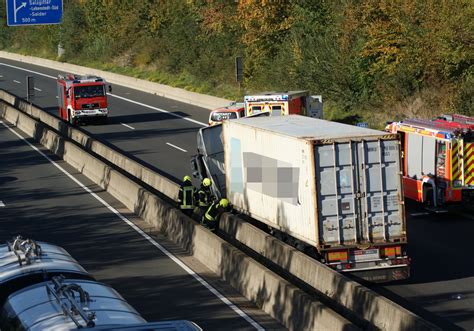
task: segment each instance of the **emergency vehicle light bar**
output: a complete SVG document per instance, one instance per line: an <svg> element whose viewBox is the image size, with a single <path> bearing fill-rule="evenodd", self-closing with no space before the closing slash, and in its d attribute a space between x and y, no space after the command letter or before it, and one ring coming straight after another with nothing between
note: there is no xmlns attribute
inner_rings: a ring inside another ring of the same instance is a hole
<svg viewBox="0 0 474 331"><path fill-rule="evenodd" d="M77 83L96 82L103 82L104 80L103 78L96 76L91 75L85 76L78 75L72 74L69 73L64 75L60 74L58 76L59 79L67 80L69 81L73 81L73 83Z"/></svg>
<svg viewBox="0 0 474 331"><path fill-rule="evenodd" d="M244 101L288 101L289 97L287 94L281 95L273 95L269 94L270 95L245 96L244 98Z"/></svg>
<svg viewBox="0 0 474 331"><path fill-rule="evenodd" d="M419 127L411 125L404 124L402 123L398 123L397 125L399 130L401 131L410 132L415 132L423 135L437 137L437 138L446 139L448 140L452 138L452 136L450 133L436 130L432 129Z"/></svg>

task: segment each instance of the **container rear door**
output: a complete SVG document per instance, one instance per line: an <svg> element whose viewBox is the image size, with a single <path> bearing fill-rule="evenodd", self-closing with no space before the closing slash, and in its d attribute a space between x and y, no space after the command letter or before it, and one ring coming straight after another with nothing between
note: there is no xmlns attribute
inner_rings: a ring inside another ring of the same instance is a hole
<svg viewBox="0 0 474 331"><path fill-rule="evenodd" d="M402 194L400 170L399 144L397 140L375 140L373 141L363 141L358 143L359 184L359 189L361 193L360 204L361 211L360 228L362 229L361 233L360 242L371 243L393 241L398 241L405 238L405 221L402 200Z"/></svg>
<svg viewBox="0 0 474 331"><path fill-rule="evenodd" d="M398 140L375 140L373 141L354 141L315 146L317 187L318 193L318 208L320 244L332 246L375 243L396 240L404 235L404 215L401 203L401 184Z"/></svg>
<svg viewBox="0 0 474 331"><path fill-rule="evenodd" d="M357 223L361 216L360 203L358 199L358 189L357 146L354 142L315 145L316 183L318 210L320 244L324 245L335 246L346 244L352 244L357 242L359 236Z"/></svg>

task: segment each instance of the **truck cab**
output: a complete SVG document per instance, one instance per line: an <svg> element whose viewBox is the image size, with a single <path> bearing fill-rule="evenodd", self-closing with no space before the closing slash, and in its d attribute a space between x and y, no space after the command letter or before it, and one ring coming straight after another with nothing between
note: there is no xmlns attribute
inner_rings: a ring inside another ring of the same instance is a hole
<svg viewBox="0 0 474 331"><path fill-rule="evenodd" d="M234 119L240 118L245 116L245 110L243 102L232 102L227 106L223 107L212 110L209 116L209 126L211 126L222 123L223 120Z"/></svg>
<svg viewBox="0 0 474 331"><path fill-rule="evenodd" d="M74 125L82 120L91 119L100 119L104 124L107 120L109 113L106 88L107 84L104 79L97 76L83 76L69 74L58 76L57 85L59 113L60 118ZM109 85L109 92L111 92L111 88Z"/></svg>

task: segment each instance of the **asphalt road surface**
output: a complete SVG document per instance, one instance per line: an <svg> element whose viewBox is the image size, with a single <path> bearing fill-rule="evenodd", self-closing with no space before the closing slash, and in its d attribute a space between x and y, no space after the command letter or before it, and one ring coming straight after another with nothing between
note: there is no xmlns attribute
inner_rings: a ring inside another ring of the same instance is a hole
<svg viewBox="0 0 474 331"><path fill-rule="evenodd" d="M205 330L252 330L258 328L283 329L280 325L225 285L216 280L210 271L188 256L180 253L179 249L158 235L152 237L151 241L127 224L126 220L140 223L109 195L65 163L40 148L39 152L12 131L19 132L4 122L0 122L0 242L4 242L18 234L40 241L50 242L63 247L98 280L111 285L149 321L180 319L193 320ZM238 305L244 305L245 311L224 302L225 298L229 298ZM156 243L164 245L171 254L172 258L156 247ZM220 293L217 297L205 286L214 286ZM203 281L192 275L193 271L202 273ZM44 153L50 160L40 153Z"/></svg>
<svg viewBox="0 0 474 331"><path fill-rule="evenodd" d="M191 169L190 164L190 157L197 152L196 137L198 129L207 125L209 110L113 84L113 92L109 94L109 123L105 125L94 124L82 125L81 128L97 138L110 143L124 151L130 156L140 160L144 164L177 181L182 179L183 174L189 174ZM56 78L60 72L53 70L28 64L0 59L0 87L18 96L26 98L26 76L33 76L35 81L35 97L33 103L58 117L58 111L56 93Z"/></svg>
<svg viewBox="0 0 474 331"><path fill-rule="evenodd" d="M446 214L435 215L427 213L414 203L409 203L407 209L407 226L409 255L412 259L411 272L411 278L405 281L384 286L388 293L381 292L424 317L426 311L445 319L465 330L474 330L474 260L472 248L474 231L474 217L453 212ZM445 329L453 329L452 325L444 324L442 319L433 319Z"/></svg>
<svg viewBox="0 0 474 331"><path fill-rule="evenodd" d="M409 280L381 286L376 285L371 287L419 314L427 317L448 329L458 327L474 331L474 259L472 251L472 237L474 233L474 220L467 216L461 216L452 213L447 215L434 215L426 214L414 204L408 204L407 210L408 224L408 242L409 254L412 259L412 275ZM202 125L189 120L200 122L204 125L207 121L209 111L204 109L119 86L114 85L110 105L112 111L110 124L85 126L84 129L98 138L103 139L175 180L189 173L189 158L196 150L196 132ZM53 114L57 114L55 81L56 71L12 61L0 59L0 87L5 89L22 97L26 96L25 75L35 75L37 91L35 103ZM159 112L157 108L174 114Z"/></svg>

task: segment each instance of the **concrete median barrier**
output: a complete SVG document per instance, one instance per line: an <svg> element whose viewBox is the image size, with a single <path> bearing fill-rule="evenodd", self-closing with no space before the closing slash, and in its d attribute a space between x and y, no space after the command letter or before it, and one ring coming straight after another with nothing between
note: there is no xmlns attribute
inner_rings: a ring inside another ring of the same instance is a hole
<svg viewBox="0 0 474 331"><path fill-rule="evenodd" d="M98 159L78 145L63 137L55 131L5 102L0 102L0 114L4 119L13 124L28 135L36 139L98 185L105 189L130 210L157 229L165 233L168 238L186 248L194 257L228 282L244 296L291 330L355 330L359 328L320 302L312 298L271 271L247 256L225 241L199 225L172 206L111 166Z"/></svg>
<svg viewBox="0 0 474 331"><path fill-rule="evenodd" d="M177 88L132 77L122 75L101 70L89 68L81 66L31 56L27 56L3 51L0 51L0 58L23 62L48 68L67 73L71 73L85 75L87 74L100 76L110 83L125 86L134 89L157 95L182 102L209 109L221 107L229 104L230 100L220 98L208 95L201 94Z"/></svg>
<svg viewBox="0 0 474 331"><path fill-rule="evenodd" d="M434 325L384 297L357 283L268 234L236 216L226 212L221 218L219 225L220 230L271 261L302 281L362 318L381 330L442 330Z"/></svg>
<svg viewBox="0 0 474 331"><path fill-rule="evenodd" d="M171 199L176 200L178 195L179 185L168 178L160 175L127 156L121 151L112 148L91 137L81 130L70 126L67 123L35 106L3 90L0 90L0 99L4 100L10 104L57 131L63 135L83 146L86 150L94 153L117 166L121 169L155 189Z"/></svg>

